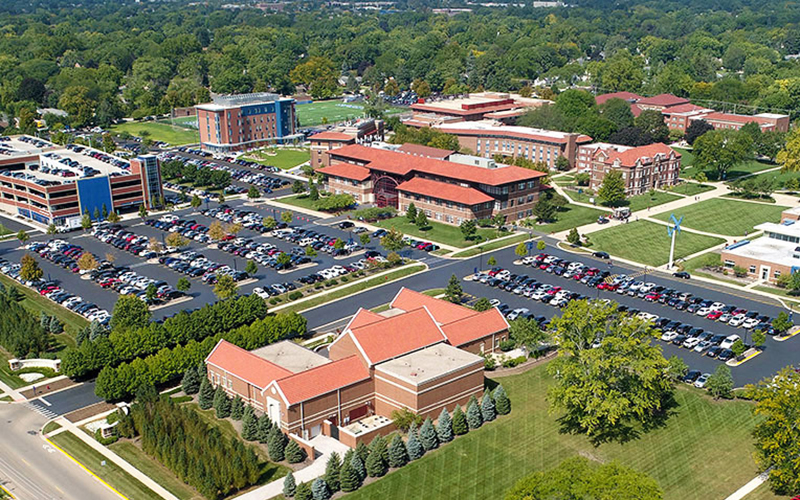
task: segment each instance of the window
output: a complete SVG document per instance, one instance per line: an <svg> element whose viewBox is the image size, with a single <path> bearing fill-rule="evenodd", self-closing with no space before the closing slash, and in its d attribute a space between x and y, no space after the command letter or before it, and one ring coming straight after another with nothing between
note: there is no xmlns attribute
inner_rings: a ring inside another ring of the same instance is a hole
<svg viewBox="0 0 800 500"><path fill-rule="evenodd" d="M776 278L776 279L780 277L781 273L779 270L775 270L773 274L774 274L774 278Z"/></svg>
<svg viewBox="0 0 800 500"><path fill-rule="evenodd" d="M730 260L725 260L724 263L724 267L728 268L732 268L735 266L735 262Z"/></svg>

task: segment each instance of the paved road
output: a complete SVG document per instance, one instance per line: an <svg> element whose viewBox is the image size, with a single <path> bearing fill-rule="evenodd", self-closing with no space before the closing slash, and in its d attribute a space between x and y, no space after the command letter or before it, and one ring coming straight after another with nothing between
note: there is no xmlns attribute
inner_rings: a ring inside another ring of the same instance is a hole
<svg viewBox="0 0 800 500"><path fill-rule="evenodd" d="M60 452L50 446L38 436L38 432L48 419L18 404L0 406L0 483L20 500L118 500L118 496L85 472Z"/></svg>

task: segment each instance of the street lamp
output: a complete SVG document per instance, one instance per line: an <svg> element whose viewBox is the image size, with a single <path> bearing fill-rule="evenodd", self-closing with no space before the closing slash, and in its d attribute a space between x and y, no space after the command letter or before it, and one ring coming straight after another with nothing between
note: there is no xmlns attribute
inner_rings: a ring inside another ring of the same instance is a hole
<svg viewBox="0 0 800 500"><path fill-rule="evenodd" d="M482 260L483 250L484 250L483 246L479 246L480 253L479 260L479 269L482 273Z"/></svg>

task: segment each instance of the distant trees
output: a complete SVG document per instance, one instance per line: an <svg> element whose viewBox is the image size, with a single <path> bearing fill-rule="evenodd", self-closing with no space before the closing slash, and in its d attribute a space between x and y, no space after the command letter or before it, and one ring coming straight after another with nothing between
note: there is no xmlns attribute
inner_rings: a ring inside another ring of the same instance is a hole
<svg viewBox="0 0 800 500"><path fill-rule="evenodd" d="M704 120L700 119L701 120L692 120L686 130L684 137L688 144L693 145L697 138L701 136L707 132L714 130L714 126Z"/></svg>
<svg viewBox="0 0 800 500"><path fill-rule="evenodd" d="M738 131L721 129L707 132L696 139L694 144L695 166L715 174L716 179L724 180L729 170L752 156L753 146L751 137Z"/></svg>

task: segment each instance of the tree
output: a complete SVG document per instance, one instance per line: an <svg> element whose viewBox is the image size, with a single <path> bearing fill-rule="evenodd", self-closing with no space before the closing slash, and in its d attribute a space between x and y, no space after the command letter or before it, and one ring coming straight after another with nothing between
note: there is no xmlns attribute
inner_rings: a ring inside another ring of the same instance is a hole
<svg viewBox="0 0 800 500"><path fill-rule="evenodd" d="M144 327L150 322L151 314L147 304L138 297L134 295L123 295L118 298L114 308L110 324L111 331L126 330L132 330Z"/></svg>
<svg viewBox="0 0 800 500"><path fill-rule="evenodd" d="M381 244L386 250L395 252L400 250L405 247L405 243L403 240L403 234L393 226L380 240Z"/></svg>
<svg viewBox="0 0 800 500"><path fill-rule="evenodd" d="M229 274L221 274L218 278L213 290L214 294L221 300L228 299L237 295L238 289L236 282Z"/></svg>
<svg viewBox="0 0 800 500"><path fill-rule="evenodd" d="M112 210L108 215L107 220L112 223L116 223L120 222L121 218L119 214L115 211Z"/></svg>
<svg viewBox="0 0 800 500"><path fill-rule="evenodd" d="M158 253L163 252L164 248L163 244L156 238L155 237L151 237L149 241L148 248L150 251Z"/></svg>
<svg viewBox="0 0 800 500"><path fill-rule="evenodd" d="M369 477L381 477L386 474L388 467L387 459L384 457L379 445L377 448L372 446L377 442L375 440L382 439L379 435L370 445L370 452L366 460L366 470ZM382 447L385 449L386 445L384 440Z"/></svg>
<svg viewBox="0 0 800 500"><path fill-rule="evenodd" d="M202 205L202 201L199 196L195 195L193 195L190 201L190 205L191 207L196 209Z"/></svg>
<svg viewBox="0 0 800 500"><path fill-rule="evenodd" d="M294 499L297 500L316 500L313 496L311 484L310 486L309 483L300 483L296 488Z"/></svg>
<svg viewBox="0 0 800 500"><path fill-rule="evenodd" d="M215 410L215 414L217 418L221 419L226 418L230 416L231 410L231 404L230 400L224 390L221 386L217 386L213 402L213 406Z"/></svg>
<svg viewBox="0 0 800 500"><path fill-rule="evenodd" d="M224 192L220 192L217 197L217 202L220 204L224 204L226 200L226 198L224 194Z"/></svg>
<svg viewBox="0 0 800 500"><path fill-rule="evenodd" d="M751 156L753 147L751 137L734 130L721 129L708 132L697 138L694 144L695 166L701 169L715 172L718 179L724 180L728 171Z"/></svg>
<svg viewBox="0 0 800 500"><path fill-rule="evenodd" d="M417 210L413 202L408 205L406 213L406 216L409 222L414 223L416 222L417 218Z"/></svg>
<svg viewBox="0 0 800 500"><path fill-rule="evenodd" d="M566 156L560 155L559 155L556 160L555 162L555 166L558 171L565 171L569 170L571 166L570 165L569 161Z"/></svg>
<svg viewBox="0 0 800 500"><path fill-rule="evenodd" d="M615 169L605 174L597 195L603 200L604 204L611 206L617 206L626 199L625 191L626 186L620 170Z"/></svg>
<svg viewBox="0 0 800 500"><path fill-rule="evenodd" d="M296 489L297 489L295 480L291 469L285 477L283 484L283 495L288 498L295 496Z"/></svg>
<svg viewBox="0 0 800 500"><path fill-rule="evenodd" d="M452 429L453 433L457 436L466 434L469 430L467 422L466 417L459 404L456 406L453 412L452 421Z"/></svg>
<svg viewBox="0 0 800 500"><path fill-rule="evenodd" d="M248 441L254 441L257 439L258 431L258 420L252 407L246 404L242 419L242 438Z"/></svg>
<svg viewBox="0 0 800 500"><path fill-rule="evenodd" d="M660 110L654 110L648 109L641 112L639 116L635 118L634 125L646 134L650 136L652 142L657 142L664 143L668 141L669 133L669 129L664 121L664 116Z"/></svg>
<svg viewBox="0 0 800 500"><path fill-rule="evenodd" d="M714 130L714 126L709 123L705 120L702 119L698 120L692 120L686 130L684 137L688 144L693 145L698 138L707 132Z"/></svg>
<svg viewBox="0 0 800 500"><path fill-rule="evenodd" d="M407 451L410 461L416 460L420 458L425 454L425 450L420 441L419 437L418 432L415 426L409 429L408 438L406 445Z"/></svg>
<svg viewBox="0 0 800 500"><path fill-rule="evenodd" d="M176 284L176 289L181 292L186 293L190 290L191 286L191 282L185 277L180 277Z"/></svg>
<svg viewBox="0 0 800 500"><path fill-rule="evenodd" d="M245 271L248 275L252 276L256 274L258 272L258 268L257 264L253 261L252 260L248 260L246 265L245 267Z"/></svg>
<svg viewBox="0 0 800 500"><path fill-rule="evenodd" d="M483 312L493 308L489 299L485 297L481 297L473 304L473 309L479 312Z"/></svg>
<svg viewBox="0 0 800 500"><path fill-rule="evenodd" d="M520 242L515 249L515 254L519 257L523 257L527 255L528 251L527 246L525 242Z"/></svg>
<svg viewBox="0 0 800 500"><path fill-rule="evenodd" d="M399 468L404 466L409 462L409 458L404 441L399 435L395 435L390 444L388 451L389 458L388 462L390 467L395 468Z"/></svg>
<svg viewBox="0 0 800 500"><path fill-rule="evenodd" d="M257 432L257 438L260 444L268 444L268 448L273 431L276 430L271 420L265 415L258 419Z"/></svg>
<svg viewBox="0 0 800 500"><path fill-rule="evenodd" d="M309 189L309 199L312 201L318 201L320 198L319 190L316 184L311 183Z"/></svg>
<svg viewBox="0 0 800 500"><path fill-rule="evenodd" d="M51 319L49 315L43 311L40 314L40 325L43 331L47 332L45 333L50 333L50 323Z"/></svg>
<svg viewBox="0 0 800 500"><path fill-rule="evenodd" d="M745 351L747 348L744 343L741 339L737 339L733 344L730 349L734 354L737 357L741 356Z"/></svg>
<svg viewBox="0 0 800 500"><path fill-rule="evenodd" d="M580 245L580 235L577 229L578 228L572 227L567 236L567 240L570 244L575 245Z"/></svg>
<svg viewBox="0 0 800 500"><path fill-rule="evenodd" d="M19 273L23 281L39 281L43 276L43 271L34 257L30 254L26 253L22 257L20 261L21 266Z"/></svg>
<svg viewBox="0 0 800 500"><path fill-rule="evenodd" d="M198 398L198 402L199 406L202 410L206 410L212 407L214 401L215 393L214 389L209 382L207 377L203 377L200 386Z"/></svg>
<svg viewBox="0 0 800 500"><path fill-rule="evenodd" d="M339 455L335 452L331 452L328 458L326 465L325 474L322 476L331 493L334 493L340 490L340 472L342 465Z"/></svg>
<svg viewBox="0 0 800 500"><path fill-rule="evenodd" d="M730 368L724 364L719 364L712 375L707 380L706 386L709 392L717 399L721 397L728 398L732 393L734 383L732 377Z"/></svg>
<svg viewBox="0 0 800 500"><path fill-rule="evenodd" d="M25 230L21 230L17 233L16 237L19 241L20 243L24 245L30 238L28 234Z"/></svg>
<svg viewBox="0 0 800 500"><path fill-rule="evenodd" d="M416 219L415 224L420 230L424 230L430 227L425 211L419 210Z"/></svg>
<svg viewBox="0 0 800 500"><path fill-rule="evenodd" d="M753 332L752 336L752 340L753 344L757 349L761 350L766 340L766 336L762 330L758 329Z"/></svg>
<svg viewBox="0 0 800 500"><path fill-rule="evenodd" d="M351 461L345 460L340 470L339 481L341 491L346 492L352 492L357 490L360 486L361 482L357 472L353 466Z"/></svg>
<svg viewBox="0 0 800 500"><path fill-rule="evenodd" d="M148 212L144 204L141 204L139 207L138 214L141 219L145 219L148 215Z"/></svg>
<svg viewBox="0 0 800 500"><path fill-rule="evenodd" d="M667 370L671 378L681 380L685 377L689 370L689 367L681 357L674 355L668 359L668 366Z"/></svg>
<svg viewBox="0 0 800 500"><path fill-rule="evenodd" d="M497 265L497 261L495 257L494 256L490 256L487 261L487 265L491 267L495 266Z"/></svg>
<svg viewBox="0 0 800 500"><path fill-rule="evenodd" d="M544 240L539 240L537 243L536 248L537 246L537 250L542 251L546 248L546 244Z"/></svg>
<svg viewBox="0 0 800 500"><path fill-rule="evenodd" d="M419 437L423 448L426 452L437 448L439 443L436 430L435 429L432 421L429 416L425 420L419 430Z"/></svg>
<svg viewBox="0 0 800 500"><path fill-rule="evenodd" d="M631 110L631 104L626 100L618 98L612 98L603 103L599 108L601 116L612 122L620 129L633 126L634 120L634 116Z"/></svg>
<svg viewBox="0 0 800 500"><path fill-rule="evenodd" d="M50 320L49 329L50 333L56 335L63 333L64 329L62 324L54 315Z"/></svg>
<svg viewBox="0 0 800 500"><path fill-rule="evenodd" d="M431 92L430 85L425 80L417 79L412 82L411 87L417 94L420 97L424 98L430 96Z"/></svg>
<svg viewBox="0 0 800 500"><path fill-rule="evenodd" d="M263 218L262 224L265 226L266 229L271 231L272 230L277 226L277 222L274 217L270 216Z"/></svg>
<svg viewBox="0 0 800 500"><path fill-rule="evenodd" d="M244 403L240 396L237 394L234 398L231 404L231 408L230 417L234 420L238 421L243 418L244 408Z"/></svg>
<svg viewBox="0 0 800 500"><path fill-rule="evenodd" d="M287 224L290 224L293 220L293 213L290 211L283 211L280 216L282 221Z"/></svg>
<svg viewBox="0 0 800 500"><path fill-rule="evenodd" d="M463 298L463 290L461 286L460 282L457 276L454 273L450 278L447 286L445 289L445 296L448 301L456 304L460 304Z"/></svg>
<svg viewBox="0 0 800 500"><path fill-rule="evenodd" d="M193 395L198 393L200 387L201 381L196 369L192 367L192 368L187 369L182 379L181 384L183 392L188 395Z"/></svg>
<svg viewBox="0 0 800 500"><path fill-rule="evenodd" d="M557 208L552 203L548 196L541 196L533 208L533 214L536 218L537 222L542 223L552 222L556 216Z"/></svg>
<svg viewBox="0 0 800 500"><path fill-rule="evenodd" d="M509 399L502 385L498 385L493 392L493 397L495 405L496 410L499 415L506 415L510 413L511 409L511 404Z"/></svg>
<svg viewBox="0 0 800 500"><path fill-rule="evenodd" d="M548 340L548 336L547 332L541 329L538 322L532 318L519 317L509 323L509 338L514 341L516 347L523 347L530 353L535 352L542 344Z"/></svg>
<svg viewBox="0 0 800 500"><path fill-rule="evenodd" d="M780 311L777 316L772 322L772 327L780 334L790 331L788 330L794 325L785 311ZM800 274L796 272L790 276L794 277L796 273L800 279ZM800 281L799 279L796 281Z"/></svg>
<svg viewBox="0 0 800 500"><path fill-rule="evenodd" d="M305 460L305 454L303 450L294 440L290 439L286 446L285 451L285 456L288 463L293 464L299 463Z"/></svg>
<svg viewBox="0 0 800 500"><path fill-rule="evenodd" d="M361 483L366 479L367 475L365 464L366 459L361 457L368 457L368 448L362 441L356 448L356 452L352 455L351 462L354 469L358 475Z"/></svg>
<svg viewBox="0 0 800 500"><path fill-rule="evenodd" d="M361 244L361 245L366 247L371 241L370 237L368 233L363 233L359 236L359 240Z"/></svg>
<svg viewBox="0 0 800 500"><path fill-rule="evenodd" d="M490 422L496 419L496 409L495 404L488 391L483 394L480 410L481 410L481 416L484 422Z"/></svg>
<svg viewBox="0 0 800 500"><path fill-rule="evenodd" d="M311 491L312 489L313 500L329 500L331 497L331 491L326 481L322 478L318 478L313 481Z"/></svg>
<svg viewBox="0 0 800 500"><path fill-rule="evenodd" d="M87 230L91 228L92 226L92 220L88 210L85 210L83 215L82 216L81 221L81 225L82 229Z"/></svg>
<svg viewBox="0 0 800 500"><path fill-rule="evenodd" d="M316 99L330 97L337 94L339 90L339 85L337 79L338 73L334 64L329 58L321 56L313 56L306 61L299 64L290 72L289 77L293 83L305 85L312 97Z"/></svg>
<svg viewBox="0 0 800 500"><path fill-rule="evenodd" d="M177 248L181 248L189 245L189 240L177 232L173 232L168 234L165 239L166 245L170 247Z"/></svg>
<svg viewBox="0 0 800 500"><path fill-rule="evenodd" d="M46 233L47 235L52 236L56 234L57 234L58 230L54 223L50 223L47 228Z"/></svg>
<svg viewBox="0 0 800 500"><path fill-rule="evenodd" d="M483 422L480 406L477 402L473 397L468 404L467 408L466 417L467 422L470 430L478 429L482 426Z"/></svg>
<svg viewBox="0 0 800 500"><path fill-rule="evenodd" d="M436 430L437 438L440 443L447 443L453 440L454 436L452 426L452 420L446 408L443 408L437 420L437 426Z"/></svg>
<svg viewBox="0 0 800 500"><path fill-rule="evenodd" d="M248 190L247 195L248 199L253 200L254 200L260 197L260 193L258 189L255 186L251 185Z"/></svg>
<svg viewBox="0 0 800 500"><path fill-rule="evenodd" d="M273 430L270 435L268 442L268 450L271 461L278 462L283 461L285 457L285 450L287 438L280 430L278 427L273 427ZM264 415L263 419L268 419L268 417Z"/></svg>
<svg viewBox="0 0 800 500"><path fill-rule="evenodd" d="M292 185L292 192L296 194L303 193L306 189L304 184L299 180L295 180L293 184Z"/></svg>

